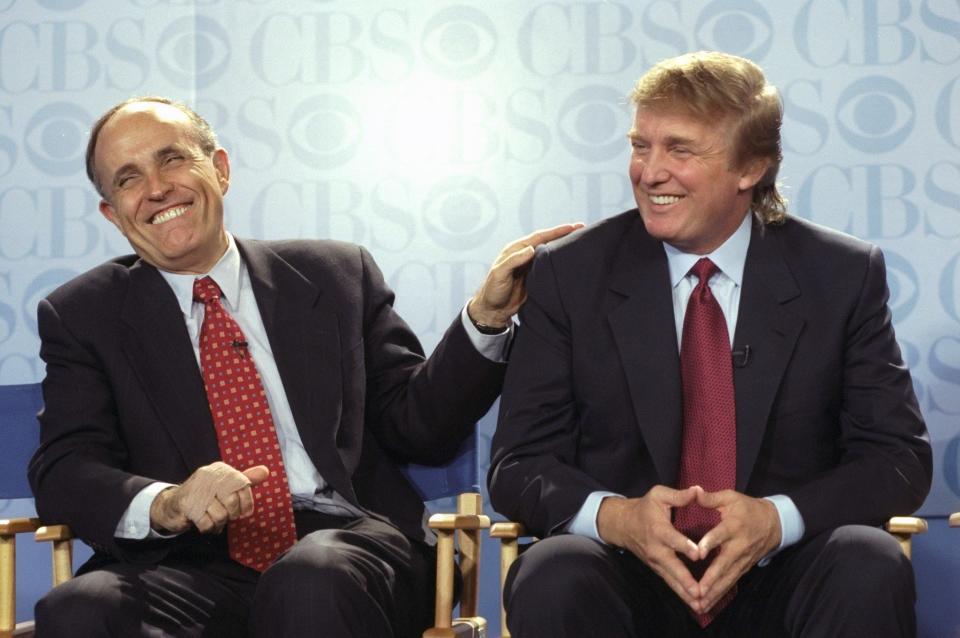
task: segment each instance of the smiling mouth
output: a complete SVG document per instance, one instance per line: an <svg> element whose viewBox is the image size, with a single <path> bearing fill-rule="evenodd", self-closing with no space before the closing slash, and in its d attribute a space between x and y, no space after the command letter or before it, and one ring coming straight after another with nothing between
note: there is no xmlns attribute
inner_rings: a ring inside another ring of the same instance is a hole
<svg viewBox="0 0 960 638"><path fill-rule="evenodd" d="M673 195L648 195L648 199L655 205L666 205L675 203L680 201L684 197Z"/></svg>
<svg viewBox="0 0 960 638"><path fill-rule="evenodd" d="M153 225L161 224L181 216L190 208L187 205L175 207L163 211L153 216L149 223Z"/></svg>

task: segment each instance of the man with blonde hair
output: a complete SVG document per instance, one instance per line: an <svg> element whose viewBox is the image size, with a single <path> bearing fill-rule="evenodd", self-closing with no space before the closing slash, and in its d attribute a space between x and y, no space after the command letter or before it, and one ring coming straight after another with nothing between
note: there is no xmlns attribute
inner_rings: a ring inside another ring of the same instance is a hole
<svg viewBox="0 0 960 638"><path fill-rule="evenodd" d="M781 102L756 64L731 54L700 52L661 61L639 80L631 96L636 107L629 172L638 208L599 222L538 251L528 278L528 295L505 383L488 482L494 507L541 538L511 568L504 591L508 623L515 638L583 636L914 636L915 629L913 572L894 539L878 528L889 516L917 509L930 488L932 465L928 435L892 327L883 255L876 246L787 215L775 183L781 157Z"/></svg>

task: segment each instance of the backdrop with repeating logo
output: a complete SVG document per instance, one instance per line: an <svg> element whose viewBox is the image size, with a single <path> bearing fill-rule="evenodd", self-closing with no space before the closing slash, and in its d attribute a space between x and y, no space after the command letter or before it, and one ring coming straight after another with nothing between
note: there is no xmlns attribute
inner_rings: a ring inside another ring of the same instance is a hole
<svg viewBox="0 0 960 638"><path fill-rule="evenodd" d="M692 50L717 49L754 59L781 92L785 106L783 184L792 213L877 243L886 253L894 322L935 446L935 485L922 512L932 515L960 509L960 125L960 5L954 0L811 0L775 4L752 0L542 1L428 2L320 0L0 0L0 384L41 380L36 303L56 286L108 258L131 251L123 236L98 213L98 198L84 176L83 154L90 125L107 107L134 94L158 94L185 100L210 120L232 158L232 184L226 199L227 226L238 236L263 238L328 237L362 243L370 249L398 294L397 308L430 349L480 281L503 243L538 228L566 221L592 222L634 206L626 173L632 112L626 97L636 79L655 61Z"/></svg>

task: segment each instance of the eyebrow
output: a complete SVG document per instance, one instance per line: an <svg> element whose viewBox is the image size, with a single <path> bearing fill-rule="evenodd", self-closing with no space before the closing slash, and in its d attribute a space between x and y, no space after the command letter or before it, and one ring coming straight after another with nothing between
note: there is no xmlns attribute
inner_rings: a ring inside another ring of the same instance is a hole
<svg viewBox="0 0 960 638"><path fill-rule="evenodd" d="M694 145L696 141L692 138L676 135L669 135L664 140L664 144L667 146L684 145ZM632 130L626 135L631 141L642 140L647 140L644 136L640 135L636 130Z"/></svg>

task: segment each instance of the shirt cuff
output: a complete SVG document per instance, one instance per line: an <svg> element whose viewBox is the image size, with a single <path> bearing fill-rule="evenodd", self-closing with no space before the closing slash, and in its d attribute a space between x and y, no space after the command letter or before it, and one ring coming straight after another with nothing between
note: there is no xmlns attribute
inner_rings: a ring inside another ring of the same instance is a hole
<svg viewBox="0 0 960 638"><path fill-rule="evenodd" d="M512 322L502 333L491 335L482 334L473 324L467 312L467 305L465 304L461 313L461 321L471 342L479 353L487 359L497 363L506 362L510 343L515 326Z"/></svg>
<svg viewBox="0 0 960 638"><path fill-rule="evenodd" d="M133 498L119 521L115 531L115 538L133 540L170 538L176 535L161 535L150 528L150 509L155 498L160 492L169 487L176 487L176 485L162 482L154 482L144 488Z"/></svg>
<svg viewBox="0 0 960 638"><path fill-rule="evenodd" d="M601 542L605 542L600 538L597 526L597 517L602 500L607 497L612 497L623 498L621 494L605 491L596 491L589 494L580 509L567 525L566 530L569 533L589 537Z"/></svg>
<svg viewBox="0 0 960 638"><path fill-rule="evenodd" d="M764 498L776 506L781 528L781 542L777 548L765 556L757 564L762 567L768 564L773 557L783 550L799 542L805 532L805 526L802 516L793 501L787 495L775 495Z"/></svg>

